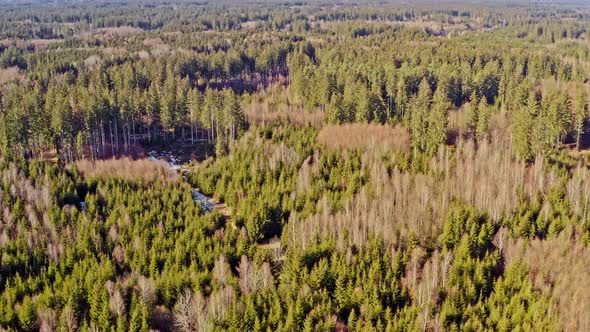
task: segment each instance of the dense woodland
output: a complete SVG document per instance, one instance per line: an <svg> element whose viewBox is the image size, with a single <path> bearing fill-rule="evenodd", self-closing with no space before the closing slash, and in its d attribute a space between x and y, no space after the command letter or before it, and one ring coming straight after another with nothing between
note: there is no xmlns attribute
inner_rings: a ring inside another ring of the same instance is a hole
<svg viewBox="0 0 590 332"><path fill-rule="evenodd" d="M292 2L270 1L249 2L0 2L0 331L590 331L590 86L590 6L584 3L548 4L515 1L511 4L400 2L346 4L320 0ZM149 151L176 150L186 156L181 175L146 157ZM193 198L193 187L213 198L217 206L209 213Z"/></svg>

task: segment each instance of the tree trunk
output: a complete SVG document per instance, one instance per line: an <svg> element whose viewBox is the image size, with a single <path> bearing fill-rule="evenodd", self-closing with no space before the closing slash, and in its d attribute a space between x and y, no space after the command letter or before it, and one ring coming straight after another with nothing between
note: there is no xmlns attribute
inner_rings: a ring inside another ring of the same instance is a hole
<svg viewBox="0 0 590 332"><path fill-rule="evenodd" d="M119 155L119 147L118 130L117 119L115 116L114 121L114 130L115 140L117 155Z"/></svg>
<svg viewBox="0 0 590 332"><path fill-rule="evenodd" d="M102 156L104 159L105 153L105 136L103 122L101 119L101 126L100 131L101 129L101 144Z"/></svg>
<svg viewBox="0 0 590 332"><path fill-rule="evenodd" d="M127 139L126 135L127 129L126 131L127 125L126 123L123 123L122 127L123 141L124 149L124 153L127 154Z"/></svg>
<svg viewBox="0 0 590 332"><path fill-rule="evenodd" d="M114 136L113 133L112 121L109 125L111 141L112 158L113 157L115 156Z"/></svg>
<svg viewBox="0 0 590 332"><path fill-rule="evenodd" d="M94 141L93 133L92 132L88 143L90 148L90 154L91 160L95 161L94 160L94 145L93 141Z"/></svg>
<svg viewBox="0 0 590 332"><path fill-rule="evenodd" d="M132 119L132 127L133 143L135 145L137 145L136 139L137 141L137 139L135 127L135 121L136 120Z"/></svg>

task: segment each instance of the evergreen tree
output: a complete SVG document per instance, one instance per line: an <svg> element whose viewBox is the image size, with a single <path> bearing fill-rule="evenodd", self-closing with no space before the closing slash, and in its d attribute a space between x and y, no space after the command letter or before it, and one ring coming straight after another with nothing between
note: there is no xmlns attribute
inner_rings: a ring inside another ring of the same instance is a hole
<svg viewBox="0 0 590 332"><path fill-rule="evenodd" d="M190 89L188 93L187 99L188 117L190 121L191 129L191 143L194 143L195 135L195 130L201 126L202 98L198 90L194 89Z"/></svg>
<svg viewBox="0 0 590 332"><path fill-rule="evenodd" d="M232 90L228 89L224 91L223 100L223 119L225 120L224 127L226 128L227 136L232 139L235 140L240 132L245 129L246 120L242 110L239 98Z"/></svg>
<svg viewBox="0 0 590 332"><path fill-rule="evenodd" d="M433 98L431 110L428 115L428 137L427 150L426 148L427 155L433 155L437 150L440 145L446 142L447 136L448 112L452 104L447 99L445 91L439 88L436 91Z"/></svg>
<svg viewBox="0 0 590 332"><path fill-rule="evenodd" d="M477 139L480 140L484 139L489 132L490 124L491 113L491 109L487 102L487 97L483 96L477 108L477 115L478 113L476 131Z"/></svg>
<svg viewBox="0 0 590 332"><path fill-rule="evenodd" d="M579 150L580 146L581 137L585 132L585 125L588 118L588 97L586 92L584 89L580 88L576 97L575 106L574 123L576 135L576 149Z"/></svg>
<svg viewBox="0 0 590 332"><path fill-rule="evenodd" d="M361 123L368 123L373 121L373 113L371 107L372 107L369 92L366 86L359 84L359 89L356 96L355 117L355 121Z"/></svg>
<svg viewBox="0 0 590 332"><path fill-rule="evenodd" d="M428 118L432 94L430 87L426 79L424 79L420 84L418 95L411 100L410 126L410 130L414 154L423 153L427 151L428 141Z"/></svg>
<svg viewBox="0 0 590 332"><path fill-rule="evenodd" d="M347 121L346 116L341 95L335 93L331 99L327 109L326 120L328 123L335 124L341 124Z"/></svg>
<svg viewBox="0 0 590 332"><path fill-rule="evenodd" d="M176 97L176 82L172 78L168 78L165 83L163 96L160 100L160 122L164 133L170 132L174 135L177 112Z"/></svg>
<svg viewBox="0 0 590 332"><path fill-rule="evenodd" d="M19 324L20 328L24 331L32 331L36 329L37 323L37 314L35 306L27 295L24 299L18 312L18 316Z"/></svg>
<svg viewBox="0 0 590 332"><path fill-rule="evenodd" d="M538 99L539 97L537 93L532 92L525 103L524 103L513 112L512 123L513 121L512 139L512 143L514 150L519 157L526 161L530 161L534 156L531 144L533 132L531 124L539 112L540 107Z"/></svg>
<svg viewBox="0 0 590 332"><path fill-rule="evenodd" d="M466 121L467 133L472 137L476 137L476 131L478 120L478 99L477 95L474 91L470 97L469 102L465 105Z"/></svg>

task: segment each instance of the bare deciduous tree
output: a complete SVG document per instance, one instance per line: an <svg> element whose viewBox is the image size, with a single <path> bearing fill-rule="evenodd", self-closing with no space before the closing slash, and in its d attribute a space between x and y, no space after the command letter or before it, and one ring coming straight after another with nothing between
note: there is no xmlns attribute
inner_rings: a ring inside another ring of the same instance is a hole
<svg viewBox="0 0 590 332"><path fill-rule="evenodd" d="M230 307L234 303L235 293L234 289L230 286L227 286L222 289L212 294L209 299L209 304L208 309L209 313L213 319L218 320L224 319Z"/></svg>
<svg viewBox="0 0 590 332"><path fill-rule="evenodd" d="M138 276L137 289L139 298L147 307L149 312L152 310L155 303L156 297L156 289L153 281L150 279L143 276Z"/></svg>
<svg viewBox="0 0 590 332"><path fill-rule="evenodd" d="M191 290L187 288L183 292L176 304L174 310L174 320L176 328L180 331L185 332L198 332L211 330L211 326L208 320L207 307L206 302L201 293L193 294Z"/></svg>
<svg viewBox="0 0 590 332"><path fill-rule="evenodd" d="M78 324L77 319L73 310L70 305L66 305L62 311L62 312L59 319L59 329L62 331L73 332L77 331L78 327Z"/></svg>
<svg viewBox="0 0 590 332"><path fill-rule="evenodd" d="M57 326L57 320L56 313L54 310L50 309L44 309L39 312L38 323L39 321L39 331L42 332L51 332L56 330Z"/></svg>
<svg viewBox="0 0 590 332"><path fill-rule="evenodd" d="M224 255L220 255L219 259L216 261L212 272L214 278L219 284L223 286L227 284L228 280L228 279L231 275L231 268L228 262L227 263L227 259Z"/></svg>

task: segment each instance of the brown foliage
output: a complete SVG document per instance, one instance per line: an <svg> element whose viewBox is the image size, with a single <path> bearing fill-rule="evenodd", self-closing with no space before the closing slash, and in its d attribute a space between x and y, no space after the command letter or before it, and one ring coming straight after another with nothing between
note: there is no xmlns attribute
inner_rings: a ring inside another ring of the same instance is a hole
<svg viewBox="0 0 590 332"><path fill-rule="evenodd" d="M151 279L140 275L137 280L137 284L136 288L139 300L143 302L147 306L149 311L152 310L156 302L156 287L154 281Z"/></svg>
<svg viewBox="0 0 590 332"><path fill-rule="evenodd" d="M207 305L205 300L201 293L194 294L188 288L183 291L176 304L174 310L174 316L175 326L178 331L189 332L209 331L211 328L210 323L208 320Z"/></svg>
<svg viewBox="0 0 590 332"><path fill-rule="evenodd" d="M363 158L365 165L372 176L370 187L363 188L353 200L347 203L342 211L332 214L325 199L321 201L318 209L322 212L303 220L298 220L294 214L286 228L288 243L305 246L317 234L336 238L340 249L345 248L346 236L344 230L348 233L348 239L361 246L366 244L370 235L375 234L382 237L385 242L395 247L406 241L409 234L416 234L420 241L433 242L441 232L445 214L452 199L458 198L488 213L493 221L498 221L503 215L514 211L517 205L518 192L521 187L531 198L539 192L545 193L556 181L557 176L544 170L541 159L530 167L512 158L509 145L496 142L490 143L483 141L477 150L472 142L459 142L455 155L446 147L431 162L431 175L402 171L396 168L389 174L381 161L375 155L372 159L366 154Z"/></svg>
<svg viewBox="0 0 590 332"><path fill-rule="evenodd" d="M161 38L147 38L143 40L143 45L148 48L148 49L152 54L157 56L159 55L166 54L171 51L171 46L163 42Z"/></svg>
<svg viewBox="0 0 590 332"><path fill-rule="evenodd" d="M11 81L15 79L23 79L24 77L25 76L20 73L19 72L18 67L14 66L15 67L9 67L4 69L0 69L0 85L4 84L3 83Z"/></svg>
<svg viewBox="0 0 590 332"><path fill-rule="evenodd" d="M536 89L541 92L544 96L556 91L556 90L564 92L568 94L570 98L575 98L578 91L580 87L580 83L573 81L567 81L559 80L552 78L543 79L538 82L534 87Z"/></svg>
<svg viewBox="0 0 590 332"><path fill-rule="evenodd" d="M529 268L531 281L534 287L554 299L559 312L559 317L560 330L567 331L590 331L590 291L590 264L590 248L575 240L573 229L569 228L560 233L558 237L545 240L535 239L531 241L520 239L516 240L512 239L507 240L505 254L507 265L522 259Z"/></svg>
<svg viewBox="0 0 590 332"><path fill-rule="evenodd" d="M275 101L283 96L286 92L282 91L280 96L262 96L259 98L254 98L248 106L244 108L245 114L249 123L256 125L263 125L273 123L289 123L301 127L305 126L309 124L318 129L322 124L324 113L318 110L308 110L302 107L290 105L285 102L279 102Z"/></svg>
<svg viewBox="0 0 590 332"><path fill-rule="evenodd" d="M410 138L408 130L400 126L393 127L388 125L354 123L356 124L333 125L329 125L322 128L318 136L318 143L333 149L354 149L370 147L376 147L388 149L402 149L408 151L410 147Z"/></svg>
<svg viewBox="0 0 590 332"><path fill-rule="evenodd" d="M143 30L139 28L128 26L121 26L119 27L110 27L100 28L95 31L98 33L108 35L125 36L133 34L135 34L143 32Z"/></svg>
<svg viewBox="0 0 590 332"><path fill-rule="evenodd" d="M33 39L29 40L19 39L13 40L15 39L5 39L0 41L0 44L7 46L15 45L18 49L25 49L31 47L33 47L36 51L45 50L49 47L50 44L57 43L61 43L64 41L61 39Z"/></svg>
<svg viewBox="0 0 590 332"><path fill-rule="evenodd" d="M141 179L152 180L156 178L167 180L176 180L178 177L176 172L169 169L166 163L161 161L139 160L134 160L127 158L117 159L99 160L93 161L84 159L76 161L75 165L80 173L85 177L89 178L100 177L120 177L126 179Z"/></svg>
<svg viewBox="0 0 590 332"><path fill-rule="evenodd" d="M212 272L214 278L219 284L220 285L224 285L228 284L228 281L231 276L231 268L228 262L227 263L227 259L224 255L220 255L219 259L216 261Z"/></svg>
<svg viewBox="0 0 590 332"><path fill-rule="evenodd" d="M0 201L0 245L4 245L17 238L22 238L26 239L26 243L29 248L45 248L46 255L53 260L57 260L63 252L63 247L60 242L67 234L58 234L56 227L52 220L47 216L47 211L51 209L53 204L50 193L47 179L43 179L36 183L32 183L27 177L14 167L10 167L0 173L0 177L3 189L9 183L8 190L0 189L0 195L8 195L13 198L19 198L24 204L24 210L25 224L17 222L16 218L10 208L5 204L4 200ZM66 209L67 214L71 213L71 210Z"/></svg>
<svg viewBox="0 0 590 332"><path fill-rule="evenodd" d="M235 299L236 295L233 287L229 286L225 286L225 287L216 292L212 293L209 299L209 303L208 307L209 315L214 319L219 320L225 318L228 312L232 305L235 305Z"/></svg>
<svg viewBox="0 0 590 332"><path fill-rule="evenodd" d="M590 207L590 170L584 166L580 165L572 171L572 176L569 180L566 187L567 198L571 205L573 211L583 222L588 222L588 211Z"/></svg>
<svg viewBox="0 0 590 332"><path fill-rule="evenodd" d="M270 265L266 262L260 267L250 261L246 255L243 255L238 268L239 276L238 284L243 295L244 294L248 294L268 288L273 285L274 281L271 271Z"/></svg>
<svg viewBox="0 0 590 332"><path fill-rule="evenodd" d="M402 281L409 291L413 302L421 310L417 318L417 320L423 331L435 331L440 330L439 323L438 314L433 310L440 301L440 290L445 288L448 279L453 257L449 251L442 253L435 251L425 262L421 262L427 254L418 246L413 251L404 279Z"/></svg>

